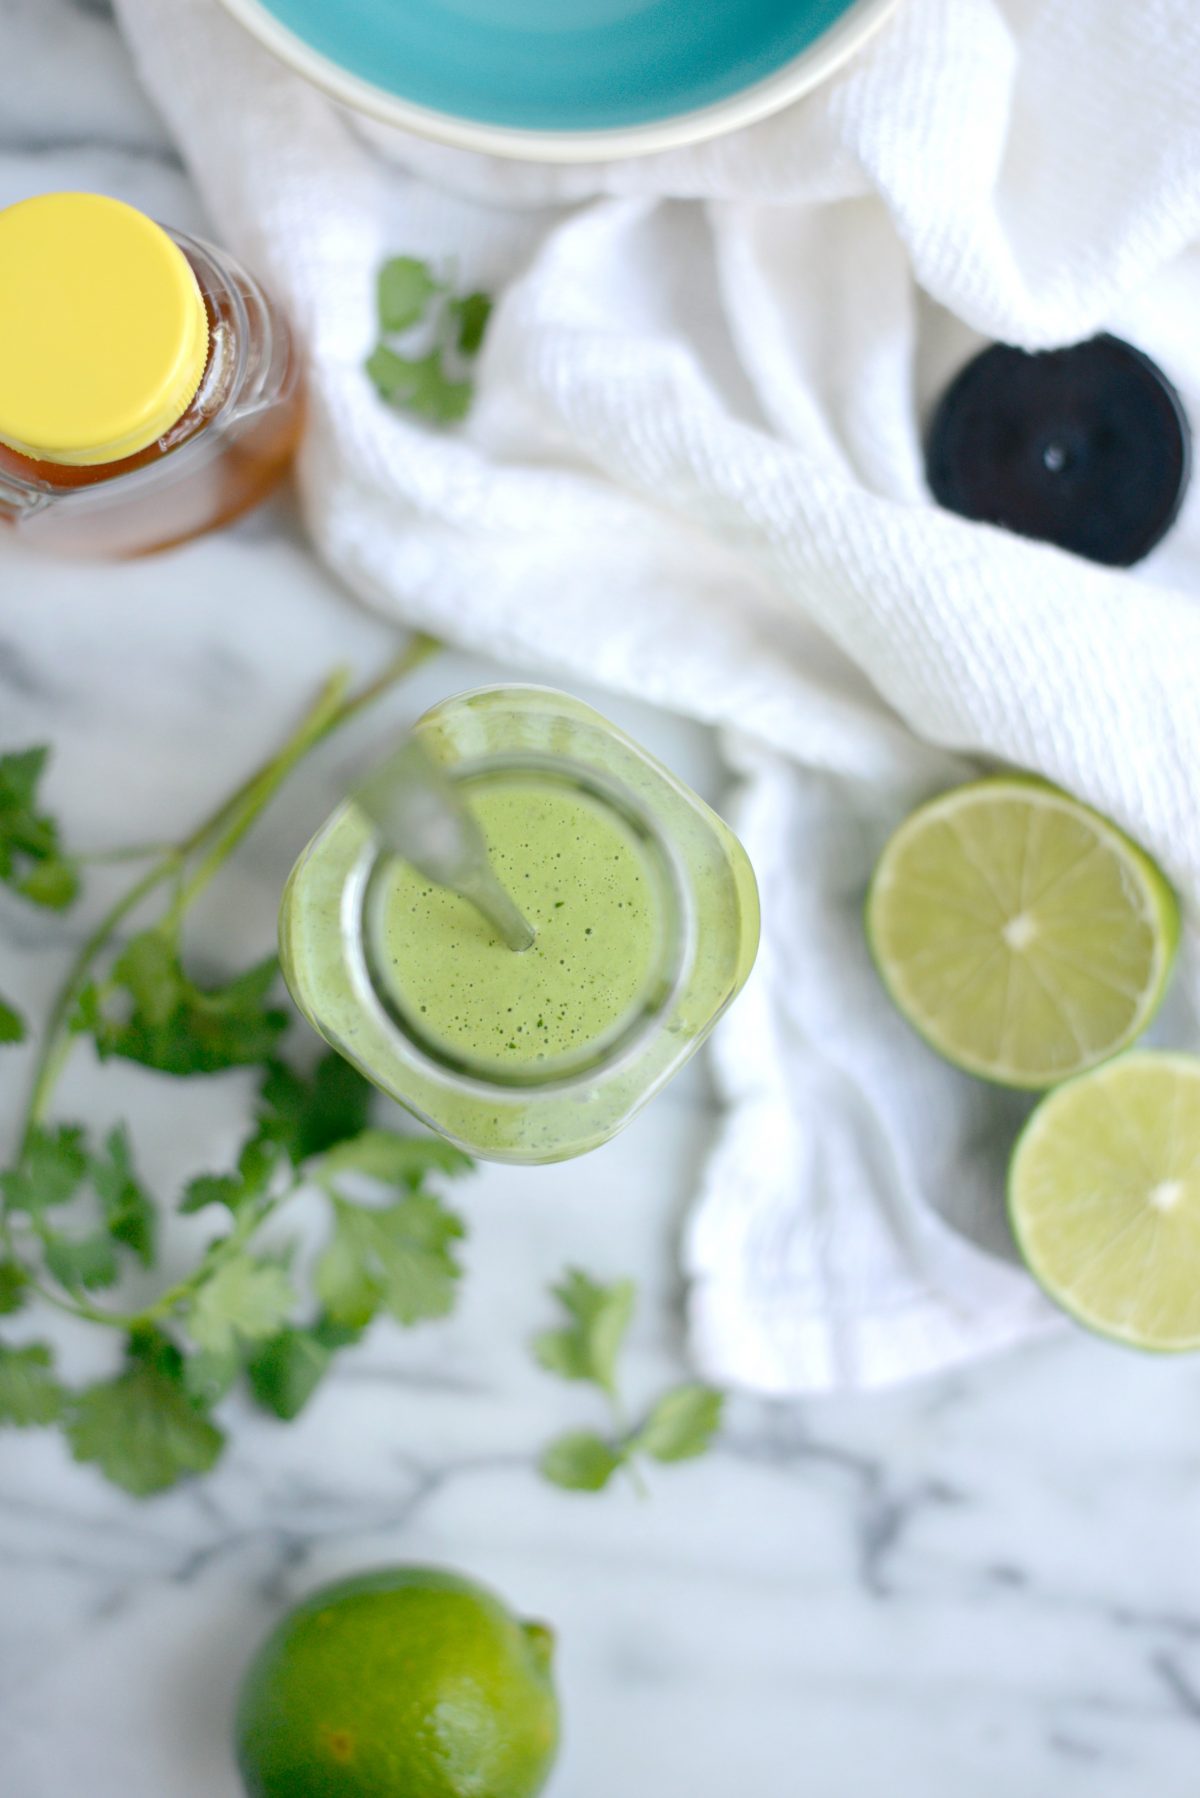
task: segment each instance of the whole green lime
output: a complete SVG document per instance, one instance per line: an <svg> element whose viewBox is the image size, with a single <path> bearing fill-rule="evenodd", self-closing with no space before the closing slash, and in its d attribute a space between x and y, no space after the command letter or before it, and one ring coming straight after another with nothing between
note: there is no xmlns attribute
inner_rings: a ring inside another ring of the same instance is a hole
<svg viewBox="0 0 1200 1798"><path fill-rule="evenodd" d="M437 1568L397 1567L361 1575L319 1590L286 1617L262 1647L244 1680L235 1727L240 1769L251 1798L532 1798L545 1786L558 1742L558 1708L551 1676L553 1636L542 1624L520 1622L495 1595L473 1582Z"/></svg>

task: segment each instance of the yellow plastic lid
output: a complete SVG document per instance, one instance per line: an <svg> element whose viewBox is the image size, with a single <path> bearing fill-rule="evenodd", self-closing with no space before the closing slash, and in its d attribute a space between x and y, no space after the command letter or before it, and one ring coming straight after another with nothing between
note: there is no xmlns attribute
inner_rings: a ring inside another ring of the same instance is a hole
<svg viewBox="0 0 1200 1798"><path fill-rule="evenodd" d="M84 193L58 193L28 199L0 212L0 442L28 457L74 466L100 465L132 455L152 444L186 412L200 384L208 356L208 319L198 281L185 255L161 227L135 209L109 197Z"/></svg>

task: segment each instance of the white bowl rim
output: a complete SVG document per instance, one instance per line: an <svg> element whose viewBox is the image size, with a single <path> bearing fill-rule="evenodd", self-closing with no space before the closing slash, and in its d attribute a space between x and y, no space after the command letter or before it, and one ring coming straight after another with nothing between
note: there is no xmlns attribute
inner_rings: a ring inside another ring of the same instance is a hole
<svg viewBox="0 0 1200 1798"><path fill-rule="evenodd" d="M403 99L346 70L281 23L262 0L220 0L228 12L277 57L334 98L362 114L453 147L520 160L560 164L605 161L663 151L713 138L770 115L818 86L870 38L897 5L899 0L858 0L815 41L767 77L706 106L635 126L574 131L555 131L499 126L450 114Z"/></svg>

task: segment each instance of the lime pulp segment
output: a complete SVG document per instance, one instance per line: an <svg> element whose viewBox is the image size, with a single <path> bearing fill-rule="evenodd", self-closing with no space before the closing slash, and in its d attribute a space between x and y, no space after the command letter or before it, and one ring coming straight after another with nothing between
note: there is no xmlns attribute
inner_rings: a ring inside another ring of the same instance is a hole
<svg viewBox="0 0 1200 1798"><path fill-rule="evenodd" d="M1051 1298L1082 1323L1125 1343L1148 1350L1175 1351L1200 1348L1200 1057L1136 1051L1063 1086L1042 1101L1019 1140L1010 1168L1009 1203L1014 1234L1027 1266Z"/></svg>
<svg viewBox="0 0 1200 1798"><path fill-rule="evenodd" d="M867 910L868 940L881 975L896 1005L935 1049L960 1068L1003 1084L1035 1090L1051 1086L1102 1062L1130 1045L1151 1021L1165 990L1178 934L1178 907L1166 878L1146 854L1103 817L1058 790L1031 779L1001 776L960 787L912 813L886 846L873 879Z"/></svg>

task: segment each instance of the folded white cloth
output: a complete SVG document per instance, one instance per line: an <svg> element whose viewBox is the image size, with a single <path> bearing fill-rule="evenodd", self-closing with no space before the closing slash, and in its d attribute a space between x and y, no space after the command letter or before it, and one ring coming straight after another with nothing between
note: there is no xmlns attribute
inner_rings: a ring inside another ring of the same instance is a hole
<svg viewBox="0 0 1200 1798"><path fill-rule="evenodd" d="M1118 819L1166 864L1189 908L1185 963L1168 1029L1182 1047L1199 1041L1200 493L1136 575L1113 572L935 509L924 487L919 434L928 403L982 336L1046 346L1112 327L1156 355L1200 420L1200 12L1187 0L902 0L893 23L829 86L771 121L696 149L624 164L562 170L494 162L415 141L347 115L255 46L210 0L116 0L134 53L228 242L260 270L296 315L309 352L314 414L300 472L307 520L320 554L369 602L451 639L626 690L720 725L744 784L735 815L764 889L765 938L759 971L717 1038L716 1071L728 1109L686 1237L694 1355L710 1377L776 1393L883 1383L947 1366L1045 1327L1051 1316L1005 1246L1002 1167L1023 1105L952 1073L912 1038L884 1000L864 950L859 910L872 857L905 808L983 757L1042 771ZM471 421L442 435L380 405L360 369L373 340L373 273L394 252L454 258L462 280L502 290Z"/></svg>

